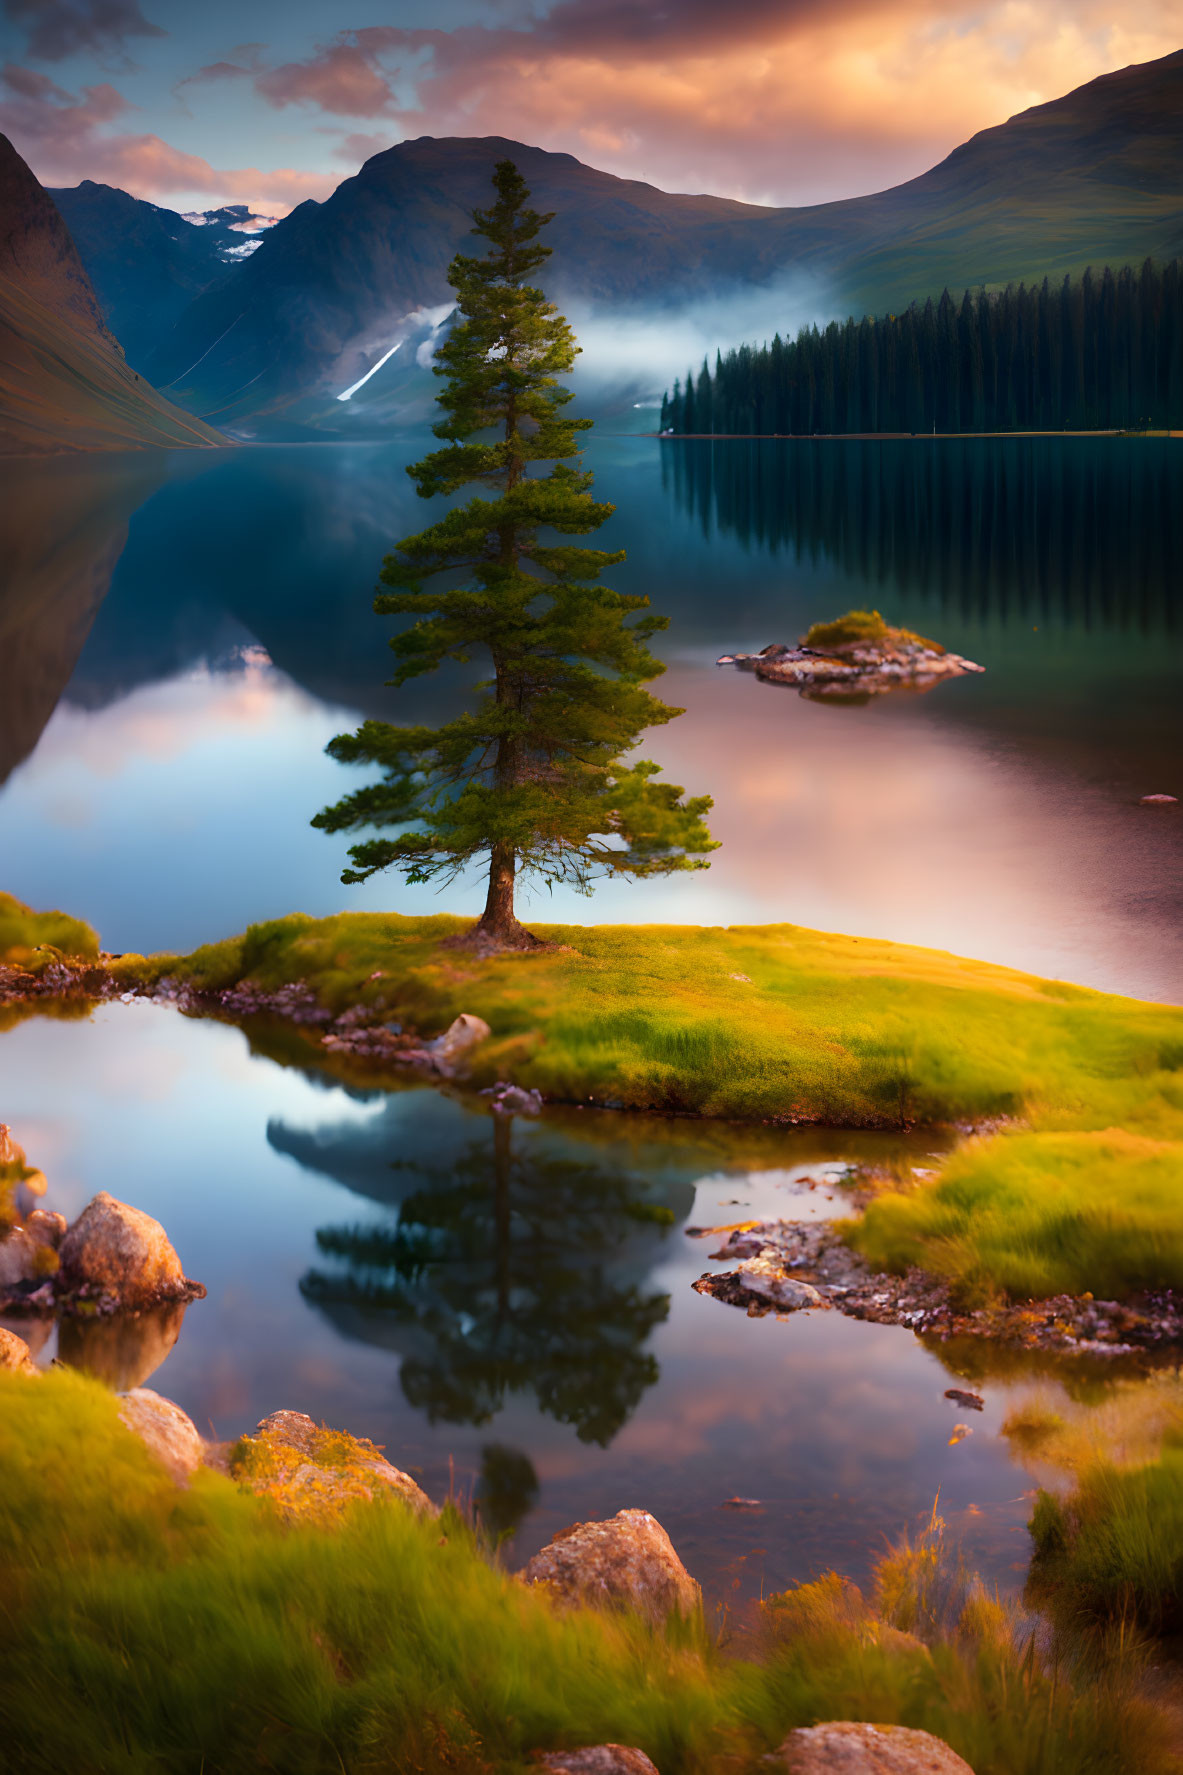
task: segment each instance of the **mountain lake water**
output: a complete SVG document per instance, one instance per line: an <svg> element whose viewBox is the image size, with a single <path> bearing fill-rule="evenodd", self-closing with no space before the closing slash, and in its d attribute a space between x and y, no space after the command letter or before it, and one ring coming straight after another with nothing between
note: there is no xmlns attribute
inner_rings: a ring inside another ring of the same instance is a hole
<svg viewBox="0 0 1183 1775"><path fill-rule="evenodd" d="M941 1137L714 1125L560 1108L508 1121L458 1090L360 1090L306 1064L274 1028L239 1029L142 1003L105 1005L84 1021L29 1017L0 1034L0 1113L51 1180L47 1204L72 1216L101 1187L159 1217L208 1296L181 1314L124 1327L50 1330L39 1351L175 1397L203 1429L230 1438L282 1405L375 1438L435 1496L480 1493L518 1561L566 1524L634 1505L653 1510L718 1607L834 1567L861 1580L886 1544L939 1509L971 1561L997 1584L1022 1582L1032 1477L999 1429L1018 1398L1081 1395L1080 1376L1042 1360L1002 1364L828 1312L754 1319L691 1290L719 1243L685 1231L759 1217L842 1213L842 1167L871 1158L931 1168ZM1183 999L1181 809L1139 806L1144 793L1183 793L1183 698L1179 694L1183 445L1154 439L711 443L598 436L586 458L617 514L596 539L629 552L612 580L670 616L659 693L687 713L644 743L673 780L714 797L718 851L706 875L528 899L526 917L573 922L795 923L926 944L1149 999ZM382 553L429 517L403 472L422 440L377 445L280 447L20 466L0 529L11 571L0 599L0 886L37 906L59 905L92 921L111 950L185 948L290 910L477 911L477 881L439 896L386 878L349 890L338 882L345 842L310 830L307 820L350 781L323 744L365 714L424 720L460 703L459 676L389 692L383 625L368 608ZM986 674L857 706L821 704L713 663L721 652L757 650L853 606L874 607L984 664ZM968 1413L943 1395L958 1384L985 1392L985 1411Z"/></svg>

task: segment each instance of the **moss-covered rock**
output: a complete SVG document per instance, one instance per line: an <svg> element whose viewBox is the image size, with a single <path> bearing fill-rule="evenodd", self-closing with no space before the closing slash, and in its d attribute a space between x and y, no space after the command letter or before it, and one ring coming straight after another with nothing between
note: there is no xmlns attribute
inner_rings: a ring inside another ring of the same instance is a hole
<svg viewBox="0 0 1183 1775"><path fill-rule="evenodd" d="M391 1465L371 1441L315 1424L306 1414L281 1409L262 1419L253 1435L242 1437L230 1452L230 1472L246 1489L272 1498L283 1514L295 1519L331 1520L352 1504L393 1496L422 1513L437 1513L427 1496L410 1476Z"/></svg>

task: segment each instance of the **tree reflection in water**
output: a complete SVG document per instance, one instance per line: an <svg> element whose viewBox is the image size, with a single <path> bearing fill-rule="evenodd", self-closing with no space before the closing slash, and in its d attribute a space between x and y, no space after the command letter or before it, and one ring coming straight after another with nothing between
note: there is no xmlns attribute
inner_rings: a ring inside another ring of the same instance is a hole
<svg viewBox="0 0 1183 1775"><path fill-rule="evenodd" d="M643 1345L668 1312L669 1295L648 1290L618 1272L622 1247L641 1224L669 1224L671 1212L648 1201L627 1174L540 1150L530 1141L515 1145L512 1118L493 1113L490 1137L470 1142L446 1169L414 1160L395 1160L393 1169L410 1173L421 1182L390 1225L332 1226L317 1232L318 1248L341 1267L311 1270L301 1281L301 1292L352 1333L358 1329L349 1308L388 1315L417 1334L400 1370L403 1392L433 1422L484 1424L496 1417L508 1395L532 1392L543 1412L574 1428L582 1441L607 1445L659 1375L657 1360Z"/></svg>

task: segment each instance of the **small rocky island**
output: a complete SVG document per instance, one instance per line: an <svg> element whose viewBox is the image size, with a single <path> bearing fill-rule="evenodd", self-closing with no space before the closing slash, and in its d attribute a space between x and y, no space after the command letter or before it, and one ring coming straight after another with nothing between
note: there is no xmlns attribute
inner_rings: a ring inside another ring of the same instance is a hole
<svg viewBox="0 0 1183 1775"><path fill-rule="evenodd" d="M853 611L830 622L814 624L795 646L775 642L756 654L723 654L716 663L751 671L763 681L792 685L807 699L840 702L862 702L893 690L926 691L946 678L983 672L985 668L909 630L889 625L878 611Z"/></svg>

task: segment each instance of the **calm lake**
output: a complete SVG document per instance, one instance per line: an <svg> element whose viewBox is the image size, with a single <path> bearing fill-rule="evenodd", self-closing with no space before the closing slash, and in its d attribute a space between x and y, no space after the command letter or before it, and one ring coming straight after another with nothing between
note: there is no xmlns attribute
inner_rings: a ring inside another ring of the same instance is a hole
<svg viewBox="0 0 1183 1775"><path fill-rule="evenodd" d="M1061 1382L1017 1371L984 1384L986 1408L954 1442L956 1365L903 1331L821 1314L755 1320L691 1291L717 1243L684 1231L758 1216L841 1211L840 1167L873 1156L930 1165L933 1139L703 1126L570 1111L500 1123L480 1100L423 1089L366 1093L284 1063L276 1040L140 1004L106 1006L87 1022L26 1021L0 1036L0 1112L50 1179L49 1205L72 1215L102 1187L160 1217L208 1298L127 1346L66 1342L61 1354L123 1382L145 1377L223 1437L286 1405L374 1437L435 1494L480 1486L522 1558L565 1523L639 1504L655 1512L714 1601L760 1593L834 1565L858 1578L887 1541L940 1505L977 1565L1003 1583L1026 1568L1030 1480L997 1430L1017 1394ZM661 694L688 712L645 744L676 782L714 796L720 850L705 876L534 899L527 916L577 921L792 922L929 944L1142 997L1183 1000L1181 809L1139 807L1143 793L1183 793L1183 697L1179 696L1183 444L1151 440L712 444L598 436L587 457L617 514L600 538L630 553L614 580L670 616ZM288 910L476 911L479 887L437 896L390 880L342 888L343 843L310 830L308 819L349 780L322 747L363 713L426 719L460 694L459 680L393 695L372 589L384 549L428 518L402 470L422 440L377 446L291 447L12 468L0 535L11 570L0 599L0 886L37 906L60 905L93 921L110 949L186 948ZM875 607L983 663L986 675L862 706L823 705L713 665L720 652L757 649L855 605Z"/></svg>

